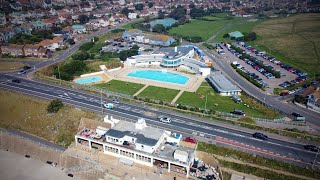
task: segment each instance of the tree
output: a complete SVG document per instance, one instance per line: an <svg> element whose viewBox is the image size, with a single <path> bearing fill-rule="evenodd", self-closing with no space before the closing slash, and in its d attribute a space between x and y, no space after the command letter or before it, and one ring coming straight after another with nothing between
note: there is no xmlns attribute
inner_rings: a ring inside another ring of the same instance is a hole
<svg viewBox="0 0 320 180"><path fill-rule="evenodd" d="M127 16L128 16L129 12L129 9L126 7L121 10L121 14L123 14Z"/></svg>
<svg viewBox="0 0 320 180"><path fill-rule="evenodd" d="M186 11L183 7L179 5L178 7L174 9L170 12L169 17L173 18L177 20L182 19L180 18L185 18L186 12Z"/></svg>
<svg viewBox="0 0 320 180"><path fill-rule="evenodd" d="M152 29L153 32L161 33L165 33L166 31L166 27L165 29L164 25L160 24L156 24Z"/></svg>
<svg viewBox="0 0 320 180"><path fill-rule="evenodd" d="M94 38L93 36L93 41L94 43L99 41L99 38L95 36Z"/></svg>
<svg viewBox="0 0 320 180"><path fill-rule="evenodd" d="M158 13L158 18L160 19L164 19L165 17L165 13L161 10L159 10Z"/></svg>
<svg viewBox="0 0 320 180"><path fill-rule="evenodd" d="M95 43L90 41L90 42L85 43L79 47L79 50L83 51L87 51L91 49L93 46L94 48Z"/></svg>
<svg viewBox="0 0 320 180"><path fill-rule="evenodd" d="M54 74L58 79L59 75L61 79L64 80L68 81L73 80L73 76L77 75L81 75L83 73L87 71L87 67L85 62L77 60L72 60L67 63L63 65L59 69L55 67Z"/></svg>
<svg viewBox="0 0 320 180"><path fill-rule="evenodd" d="M227 33L223 35L223 38L229 38L229 34Z"/></svg>
<svg viewBox="0 0 320 180"><path fill-rule="evenodd" d="M140 47L136 44L132 46L131 49L135 50L139 50Z"/></svg>
<svg viewBox="0 0 320 180"><path fill-rule="evenodd" d="M47 107L47 112L50 113L57 113L59 110L60 109L64 106L63 102L59 99L55 99L51 101Z"/></svg>
<svg viewBox="0 0 320 180"><path fill-rule="evenodd" d="M189 8L191 9L196 7L194 3L190 3L192 4L189 4Z"/></svg>
<svg viewBox="0 0 320 180"><path fill-rule="evenodd" d="M90 20L88 16L86 15L80 15L78 19L79 20L81 24L85 24L86 23Z"/></svg>
<svg viewBox="0 0 320 180"><path fill-rule="evenodd" d="M127 52L125 51L121 51L119 55L120 60L125 61L126 60L128 56L127 57Z"/></svg>
<svg viewBox="0 0 320 180"><path fill-rule="evenodd" d="M152 2L148 2L148 7L151 8L152 8L154 3Z"/></svg>
<svg viewBox="0 0 320 180"><path fill-rule="evenodd" d="M143 10L144 6L142 3L138 3L140 4L136 4L135 7L136 10L141 11Z"/></svg>
<svg viewBox="0 0 320 180"><path fill-rule="evenodd" d="M89 53L82 51L80 52L79 52L75 54L74 54L71 56L73 60L77 60L81 61L89 59L90 55Z"/></svg>

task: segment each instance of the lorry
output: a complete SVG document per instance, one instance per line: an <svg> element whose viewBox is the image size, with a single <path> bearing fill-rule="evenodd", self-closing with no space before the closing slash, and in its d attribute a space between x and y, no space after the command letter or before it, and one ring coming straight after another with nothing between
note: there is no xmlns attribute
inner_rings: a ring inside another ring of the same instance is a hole
<svg viewBox="0 0 320 180"><path fill-rule="evenodd" d="M108 104L104 104L104 107L108 109L113 109L114 105L111 103L106 103Z"/></svg>

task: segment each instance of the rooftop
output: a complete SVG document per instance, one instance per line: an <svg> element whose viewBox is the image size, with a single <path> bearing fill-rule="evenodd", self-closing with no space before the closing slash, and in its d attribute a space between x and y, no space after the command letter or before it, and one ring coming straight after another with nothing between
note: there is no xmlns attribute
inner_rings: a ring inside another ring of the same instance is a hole
<svg viewBox="0 0 320 180"><path fill-rule="evenodd" d="M208 76L208 80L216 87L218 91L223 92L237 91L241 91L241 89L237 86L230 82L224 75L220 74L212 74Z"/></svg>
<svg viewBox="0 0 320 180"><path fill-rule="evenodd" d="M229 35L229 36L237 38L243 37L244 36L241 32L237 31L232 32L228 33Z"/></svg>
<svg viewBox="0 0 320 180"><path fill-rule="evenodd" d="M175 52L175 48L171 47L163 48L161 48L157 51L153 53L155 54L165 54L170 57L174 57L178 55L183 56L187 54L192 50L193 50L193 47L189 46L191 47L183 46L177 46L179 47L175 47L177 48L177 52Z"/></svg>

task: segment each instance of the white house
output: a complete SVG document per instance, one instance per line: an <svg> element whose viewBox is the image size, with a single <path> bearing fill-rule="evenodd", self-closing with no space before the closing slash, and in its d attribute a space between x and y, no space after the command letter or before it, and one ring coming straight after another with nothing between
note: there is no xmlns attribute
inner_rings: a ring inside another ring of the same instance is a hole
<svg viewBox="0 0 320 180"><path fill-rule="evenodd" d="M129 13L128 16L129 19L136 19L138 14L136 13Z"/></svg>

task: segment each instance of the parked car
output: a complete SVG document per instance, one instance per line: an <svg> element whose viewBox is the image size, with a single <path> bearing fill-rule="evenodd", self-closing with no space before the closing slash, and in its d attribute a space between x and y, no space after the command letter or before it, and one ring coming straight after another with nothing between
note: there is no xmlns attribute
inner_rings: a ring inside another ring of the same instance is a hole
<svg viewBox="0 0 320 180"><path fill-rule="evenodd" d="M319 148L313 145L305 145L304 147L305 149L310 151L317 152L319 151Z"/></svg>
<svg viewBox="0 0 320 180"><path fill-rule="evenodd" d="M236 109L235 109L231 112L230 113L238 115L245 116L245 111Z"/></svg>
<svg viewBox="0 0 320 180"><path fill-rule="evenodd" d="M195 143L198 141L194 138L188 137L187 137L185 139L186 142Z"/></svg>
<svg viewBox="0 0 320 180"><path fill-rule="evenodd" d="M269 137L261 133L256 132L256 133L253 134L253 137L258 139L267 140L268 138Z"/></svg>
<svg viewBox="0 0 320 180"><path fill-rule="evenodd" d="M305 117L298 113L294 113L296 112L292 113L293 119L297 121L305 121Z"/></svg>
<svg viewBox="0 0 320 180"><path fill-rule="evenodd" d="M116 99L113 99L112 102L116 104L117 104L121 103Z"/></svg>
<svg viewBox="0 0 320 180"><path fill-rule="evenodd" d="M286 96L290 94L287 92L282 92L281 91L280 96Z"/></svg>
<svg viewBox="0 0 320 180"><path fill-rule="evenodd" d="M13 79L12 82L16 83L20 83L22 81L18 79Z"/></svg>
<svg viewBox="0 0 320 180"><path fill-rule="evenodd" d="M158 118L160 122L171 123L171 118L169 117L163 116L159 116Z"/></svg>
<svg viewBox="0 0 320 180"><path fill-rule="evenodd" d="M26 73L26 71L24 70L20 70L18 73L18 75L21 75Z"/></svg>

